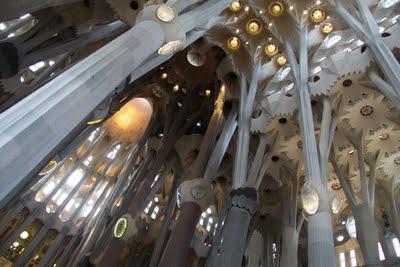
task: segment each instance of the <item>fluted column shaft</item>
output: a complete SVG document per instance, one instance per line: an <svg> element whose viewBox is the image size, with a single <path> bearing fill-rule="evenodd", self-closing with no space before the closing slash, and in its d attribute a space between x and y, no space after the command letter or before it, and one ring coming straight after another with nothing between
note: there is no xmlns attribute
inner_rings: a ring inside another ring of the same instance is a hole
<svg viewBox="0 0 400 267"><path fill-rule="evenodd" d="M162 44L164 37L163 31L157 23L149 21L143 21L119 37L69 69L0 115L0 171L2 175L0 181L3 185L0 190L0 207L24 184L25 178L37 172L56 150L60 144L67 139L73 130L79 127L94 108L113 92L114 88L124 79L150 55L158 49Z"/></svg>

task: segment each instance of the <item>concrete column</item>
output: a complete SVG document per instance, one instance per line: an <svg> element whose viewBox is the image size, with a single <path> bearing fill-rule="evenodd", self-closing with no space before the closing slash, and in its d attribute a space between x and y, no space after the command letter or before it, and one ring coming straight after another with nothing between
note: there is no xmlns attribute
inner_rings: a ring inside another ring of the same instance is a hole
<svg viewBox="0 0 400 267"><path fill-rule="evenodd" d="M164 38L163 30L157 23L150 21L143 21L122 35L63 73L0 115L0 171L2 175L0 182L5 185L0 188L0 207L10 199L14 193L25 184L26 179L38 171L41 167L59 147L60 143L67 140L73 130L79 127L91 111L113 92L114 88L148 57L162 45Z"/></svg>
<svg viewBox="0 0 400 267"><path fill-rule="evenodd" d="M232 206L228 212L224 225L220 247L214 261L210 266L219 267L238 267L242 266L242 259L245 251L247 234L252 214L254 213L257 207L257 189L248 187L243 187L233 190L230 194L232 198Z"/></svg>
<svg viewBox="0 0 400 267"><path fill-rule="evenodd" d="M372 211L367 203L363 203L355 206L353 213L354 218L356 223L356 229L357 237L364 259L366 266L380 266L379 252L378 249L379 234L378 230Z"/></svg>
<svg viewBox="0 0 400 267"><path fill-rule="evenodd" d="M78 0L15 0L17 1L9 0L11 1L6 1L2 3L2 7L0 11L0 21L4 21L14 19L19 17L25 14L34 12L43 9L50 7L64 5L79 2Z"/></svg>
<svg viewBox="0 0 400 267"><path fill-rule="evenodd" d="M331 217L328 212L320 212L310 217L308 224L308 267L332 266L332 267L336 266L335 262L336 262L334 251L333 239L332 234L332 226Z"/></svg>
<svg viewBox="0 0 400 267"><path fill-rule="evenodd" d="M173 193L174 194L170 194L170 198L165 213L165 215L162 227L158 237L155 243L154 249L152 253L151 259L149 265L149 267L156 267L161 256L162 251L166 240L167 239L170 225L173 220L174 209L176 205L176 186L174 181L174 186L172 187Z"/></svg>
<svg viewBox="0 0 400 267"><path fill-rule="evenodd" d="M196 178L198 179L187 180L180 185L178 193L178 198L181 205L179 217L171 234L158 266L163 267L182 267L187 266L187 262L189 253L190 245L198 220L202 212L206 210L212 202L213 196L213 192L210 183L202 178Z"/></svg>
<svg viewBox="0 0 400 267"><path fill-rule="evenodd" d="M298 266L297 261L298 263L298 244L299 234L296 229L296 227L284 226L282 230L282 250L280 260L280 267L285 267Z"/></svg>
<svg viewBox="0 0 400 267"><path fill-rule="evenodd" d="M28 53L23 57L22 62L20 58L20 69L26 68L42 60L50 59L50 58L69 52L73 52L89 43L91 43L122 32L122 31L127 29L126 25L120 21L116 21L106 25L96 28L92 31L87 32L82 34L71 40L46 47L45 48ZM26 49L28 50L36 46L28 44ZM51 35L48 37L46 38L51 38Z"/></svg>
<svg viewBox="0 0 400 267"><path fill-rule="evenodd" d="M297 60L293 48L289 42L285 40L285 45L295 78L296 85L299 91L299 123L302 134L305 168L307 180L311 182L316 188L320 198L319 207L319 212L310 216L308 223L308 261L310 267L325 266L334 267L336 260L334 248L330 209L326 187L322 182L326 178L321 176L321 170L319 162L319 155L317 147L312 111L310 94L308 84L309 70L308 65L307 34L307 23L302 21L299 34L300 39L299 62Z"/></svg>

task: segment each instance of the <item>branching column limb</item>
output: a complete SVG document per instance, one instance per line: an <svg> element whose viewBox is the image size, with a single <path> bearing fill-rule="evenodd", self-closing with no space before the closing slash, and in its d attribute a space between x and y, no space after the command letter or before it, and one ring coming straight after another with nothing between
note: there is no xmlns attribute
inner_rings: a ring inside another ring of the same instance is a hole
<svg viewBox="0 0 400 267"><path fill-rule="evenodd" d="M400 66L396 58L388 46L383 40L380 34L378 25L364 0L354 0L355 4L361 17L361 22L359 21L351 15L339 0L336 0L336 10L353 30L359 35L362 40L366 42L372 51L376 59L378 64L391 84L393 89L396 91L397 96L400 96Z"/></svg>
<svg viewBox="0 0 400 267"><path fill-rule="evenodd" d="M202 178L204 174L208 160L212 152L212 148L214 145L221 126L221 122L223 103L223 96L224 92L220 92L214 111L201 145L199 154L195 162L191 171L190 178L181 184L179 188L181 203L180 215L177 220L174 228L171 234L159 263L159 266L168 267L182 267L187 265L187 261L190 245L196 225L201 214L212 202L213 194L211 187L208 181Z"/></svg>
<svg viewBox="0 0 400 267"><path fill-rule="evenodd" d="M320 198L319 207L319 212L309 217L308 225L308 254L309 266L315 267L320 266L335 266L336 257L334 251L333 238L331 220L329 200L327 196L327 192L326 185L322 182L326 180L321 177L320 161L317 147L312 112L310 95L308 85L308 80L309 72L308 68L307 31L307 24L305 19L303 19L300 26L299 34L300 40L299 63L296 58L294 51L289 41L285 40L285 46L295 79L296 84L299 91L299 122L302 132L305 167L307 178L316 188Z"/></svg>

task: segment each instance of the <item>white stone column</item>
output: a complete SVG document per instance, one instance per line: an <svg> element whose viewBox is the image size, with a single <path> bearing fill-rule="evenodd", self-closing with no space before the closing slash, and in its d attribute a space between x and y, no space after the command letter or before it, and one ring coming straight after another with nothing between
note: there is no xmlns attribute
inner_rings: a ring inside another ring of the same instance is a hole
<svg viewBox="0 0 400 267"><path fill-rule="evenodd" d="M257 207L258 201L257 190L249 187L246 187L231 191L232 201L232 205L229 210L223 228L223 239L221 242L214 260L210 265L214 267L240 267L242 262L242 258L244 254L246 246L246 240L251 217L254 213Z"/></svg>
<svg viewBox="0 0 400 267"><path fill-rule="evenodd" d="M4 185L0 189L0 207L19 189L23 186L25 178L36 173L63 141L67 139L72 131L80 126L93 109L112 93L115 87L139 66L146 58L157 50L162 45L164 38L164 33L159 24L151 21L143 21L122 35L63 73L0 115L0 182Z"/></svg>
<svg viewBox="0 0 400 267"><path fill-rule="evenodd" d="M289 42L285 40L285 45L294 75L295 81L299 91L299 124L301 129L302 135L304 158L304 162L307 180L316 188L319 196L319 208L317 213L309 217L308 224L308 263L310 267L317 267L321 266L334 267L336 260L334 248L332 226L329 202L326 186L322 181L326 181L326 177L322 177L321 168L314 127L310 94L308 84L309 71L308 67L307 30L306 18L303 18L300 27L299 34L300 40L299 61L297 61L293 48Z"/></svg>

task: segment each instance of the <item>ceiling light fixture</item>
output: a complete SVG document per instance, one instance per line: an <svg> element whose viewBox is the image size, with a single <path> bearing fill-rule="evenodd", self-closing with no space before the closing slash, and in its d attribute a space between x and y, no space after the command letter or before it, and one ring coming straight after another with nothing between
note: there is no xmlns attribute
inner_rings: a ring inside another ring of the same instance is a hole
<svg viewBox="0 0 400 267"><path fill-rule="evenodd" d="M176 16L175 10L169 6L165 4L161 4L157 9L156 14L159 19L164 22L171 22Z"/></svg>

